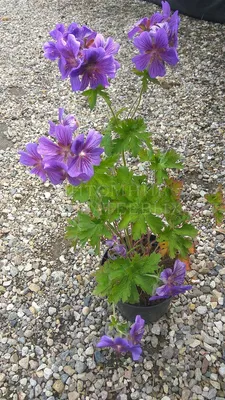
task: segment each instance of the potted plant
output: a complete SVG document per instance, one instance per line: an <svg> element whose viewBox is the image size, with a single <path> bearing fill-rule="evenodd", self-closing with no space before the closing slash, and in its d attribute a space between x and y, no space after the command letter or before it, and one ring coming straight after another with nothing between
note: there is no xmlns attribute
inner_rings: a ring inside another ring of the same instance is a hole
<svg viewBox="0 0 225 400"><path fill-rule="evenodd" d="M180 156L172 149L165 152L154 148L147 126L138 111L143 96L151 84L161 85L160 77L166 75L166 65L174 66L178 63L177 46L177 33L180 20L176 11L172 16L168 12L168 3L164 2L162 13L156 13L150 18L142 18L128 34L139 53L132 58L135 67L133 71L141 82L140 91L129 110L126 106L118 110L114 109L107 89L120 66L115 58L120 46L111 38L106 39L86 26L81 27L74 22L66 28L62 23L49 33L54 40L44 44L45 57L53 61L57 60L62 79L70 78L72 90L87 97L91 110L95 107L98 97L103 98L110 110L111 116L106 127L100 132L90 128L87 134L77 133L79 125L76 117L70 115L64 116L64 110L60 108L57 122L49 122L49 138L42 136L37 143L29 143L26 147L26 151L20 151L20 160L22 164L32 167L31 172L41 177L44 182L47 178L55 185L68 181L67 192L74 202L78 201L85 205L75 218L70 220L67 229L67 237L83 246L89 243L98 255L100 251L100 244L105 243L107 250L96 273L97 286L94 293L99 296L106 296L113 305L114 313L111 324L124 334L124 326L119 323L115 316L115 304L127 320L135 321L127 342L128 350L139 341L133 338L133 332L142 332L144 322L155 321L167 311L172 297L189 290L191 286L185 284L186 261L192 247L197 231L190 222L190 216L183 208L181 200L182 183L174 177L174 172L183 168ZM129 156L138 159L144 166L141 173L134 171L128 162ZM218 212L222 212L221 191L219 202L217 194L211 196L210 200ZM99 346L107 343L121 353L121 342L116 343L105 339Z"/></svg>

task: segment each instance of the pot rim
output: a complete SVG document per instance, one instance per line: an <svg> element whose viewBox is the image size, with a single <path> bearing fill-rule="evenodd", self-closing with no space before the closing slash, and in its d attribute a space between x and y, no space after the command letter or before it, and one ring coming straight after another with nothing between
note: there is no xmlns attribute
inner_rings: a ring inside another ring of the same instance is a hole
<svg viewBox="0 0 225 400"><path fill-rule="evenodd" d="M144 305L131 304L126 302L119 301L118 303L123 304L130 307L137 308L143 308L141 309L147 308L151 308L158 307L162 304L168 301L171 301L172 299L172 295L171 297L164 299L162 299L162 300L159 304L151 305L144 306Z"/></svg>

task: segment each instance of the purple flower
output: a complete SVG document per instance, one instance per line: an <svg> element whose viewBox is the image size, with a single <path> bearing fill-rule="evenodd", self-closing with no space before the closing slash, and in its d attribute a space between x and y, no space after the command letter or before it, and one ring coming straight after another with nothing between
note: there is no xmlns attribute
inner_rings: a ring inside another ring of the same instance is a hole
<svg viewBox="0 0 225 400"><path fill-rule="evenodd" d="M108 78L114 78L117 70L117 65L112 55L107 55L105 50L100 47L98 48L91 48L83 50L84 59L82 65L77 69L72 71L70 75L71 85L73 91L84 91L89 85L93 89L100 85L104 87L109 86ZM81 76L81 80L80 82L79 76Z"/></svg>
<svg viewBox="0 0 225 400"><path fill-rule="evenodd" d="M46 58L52 60L50 61L55 61L56 59L60 57L60 53L54 42L50 41L48 42L46 42L43 47L44 51L44 55Z"/></svg>
<svg viewBox="0 0 225 400"><path fill-rule="evenodd" d="M132 39L135 34L138 33L140 34L145 31L150 31L153 26L161 22L162 22L163 18L162 14L158 13L154 13L151 18L149 18L145 17L138 21L135 25L128 33L128 38L131 39Z"/></svg>
<svg viewBox="0 0 225 400"><path fill-rule="evenodd" d="M49 32L50 36L54 39L57 40L62 37L63 37L63 35L66 30L65 26L63 25L65 24L56 24L56 25L55 29Z"/></svg>
<svg viewBox="0 0 225 400"><path fill-rule="evenodd" d="M59 125L55 127L55 137L59 143L55 143L51 140L44 136L39 139L39 141L38 152L46 159L44 160L49 160L54 159L58 161L66 162L71 154L72 134L71 128L68 126Z"/></svg>
<svg viewBox="0 0 225 400"><path fill-rule="evenodd" d="M60 56L58 64L62 79L64 79L68 77L71 72L72 71L78 69L81 64L81 59L79 55L80 45L79 41L77 41L73 35L69 34L66 42L63 38L59 38L56 46L60 54Z"/></svg>
<svg viewBox="0 0 225 400"><path fill-rule="evenodd" d="M122 353L131 352L132 358L134 361L138 360L142 352L142 350L139 344L135 345L131 343L125 339L118 337L114 339L111 338L105 335L103 335L99 343L97 345L98 348L110 347L114 349L117 353Z"/></svg>
<svg viewBox="0 0 225 400"><path fill-rule="evenodd" d="M119 239L114 235L111 240L106 240L106 245L110 247L110 248L108 252L109 258L114 259L118 257L116 256L126 257L127 249L126 251L126 246L120 244Z"/></svg>
<svg viewBox="0 0 225 400"><path fill-rule="evenodd" d="M58 111L58 116L60 124L64 126L69 126L71 130L72 134L78 127L78 122L74 116L72 115L68 115L63 118L64 110L64 108L59 108ZM55 137L55 133L56 127L57 126L54 122L50 121L49 120L49 125L50 125L49 129L49 133L50 135Z"/></svg>
<svg viewBox="0 0 225 400"><path fill-rule="evenodd" d="M57 185L57 184L61 184L65 179L68 179L69 183L73 185L74 186L78 186L79 184L88 180L88 177L83 174L75 178L70 177L67 172L68 168L67 165L61 162L54 160L50 160L45 166L44 170L52 184Z"/></svg>
<svg viewBox="0 0 225 400"><path fill-rule="evenodd" d="M88 48L92 45L95 38L97 34L98 33L94 31L87 27L86 25L80 26L76 23L73 23L68 26L67 33L65 36L66 37L70 34L74 35L74 36L80 43L82 49L84 48Z"/></svg>
<svg viewBox="0 0 225 400"><path fill-rule="evenodd" d="M44 170L44 164L42 156L39 154L38 149L38 145L35 143L28 143L26 146L26 151L19 151L20 157L20 161L23 165L27 166L31 166L33 167L30 172L37 175L45 182L46 180L46 173Z"/></svg>
<svg viewBox="0 0 225 400"><path fill-rule="evenodd" d="M165 62L171 65L175 65L178 61L177 51L173 48L169 48L167 32L162 28L160 28L154 33L148 32L144 32L138 37L134 39L135 46L139 49L141 54L133 57L132 61L134 62L137 69L141 71L147 69L150 77L155 78L158 76L164 76L166 72L165 66Z"/></svg>
<svg viewBox="0 0 225 400"><path fill-rule="evenodd" d="M156 300L160 298L166 298L178 295L178 294L183 293L187 290L189 290L193 287L189 285L183 285L183 283L185 278L186 270L186 264L177 259L175 262L173 269L169 268L163 270L160 276L161 281L165 284L164 285L156 289L156 296L152 296L149 300Z"/></svg>
<svg viewBox="0 0 225 400"><path fill-rule="evenodd" d="M117 236L116 235L112 235L114 236L110 239L106 240L105 244L109 247L113 247L117 242Z"/></svg>
<svg viewBox="0 0 225 400"><path fill-rule="evenodd" d="M108 78L114 78L116 72L119 67L119 63L114 59L114 55L119 51L119 44L115 43L112 38L108 38L105 40L102 35L98 34L85 26L80 27L77 23L73 23L66 29L63 24L57 24L55 29L50 32L51 36L57 42L49 42L44 44L44 53L45 57L53 61L58 59L58 66L60 70L62 79L64 79L70 76L72 91L83 91L90 85L91 88L95 88L99 85L106 87L109 85Z"/></svg>
<svg viewBox="0 0 225 400"><path fill-rule="evenodd" d="M71 177L76 177L82 174L88 175L89 179L93 176L94 172L93 165L98 166L101 161L100 155L104 152L104 149L98 147L102 139L102 135L98 132L94 130L89 130L86 141L83 134L78 135L72 143L71 150L73 154L73 158L69 164L68 173Z"/></svg>
<svg viewBox="0 0 225 400"><path fill-rule="evenodd" d="M135 323L132 326L130 330L129 335L130 341L134 344L138 344L141 340L143 336L144 332L144 327L145 323L144 319L142 319L140 315L137 315L135 319Z"/></svg>

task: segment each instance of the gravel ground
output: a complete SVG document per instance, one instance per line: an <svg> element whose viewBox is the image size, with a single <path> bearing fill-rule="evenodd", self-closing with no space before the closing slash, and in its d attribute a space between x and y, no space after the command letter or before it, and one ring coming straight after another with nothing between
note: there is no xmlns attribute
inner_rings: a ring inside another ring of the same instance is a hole
<svg viewBox="0 0 225 400"><path fill-rule="evenodd" d="M100 129L105 122L105 105L100 103L97 109L90 113L83 97L72 93L68 82L61 82L56 65L43 58L42 43L48 40L48 32L58 22L69 23L73 21L87 24L106 35L112 36L123 45L119 56L122 66L110 94L117 103L131 102L135 89L139 84L130 74L132 47L125 34L136 20L155 11L157 6L139 1L117 0L82 1L77 2L45 0L0 0L1 26L1 73L0 77L2 101L0 131L1 198L0 235L1 269L0 274L0 347L0 399L24 400L29 399L52 400L56 399L81 400L107 399L182 400L225 399L225 299L224 295L225 273L225 250L224 231L215 228L210 210L204 199L204 194L224 181L224 104L223 100L224 62L224 26L196 20L186 17L181 18L179 53L180 65L169 74L164 88L153 88L143 102L143 113L153 134L154 143L165 149L173 147L186 156L183 177L185 182L183 198L199 232L195 253L192 257L192 270L187 274L194 283L194 290L174 300L168 315L153 325L149 325L144 336L143 357L137 364L129 358L117 361L106 351L96 351L95 345L101 335L107 331L108 316L111 312L106 301L92 296L94 281L90 276L99 262L90 248L74 250L63 237L67 219L78 210L65 195L63 187L52 187L49 183L43 184L18 163L17 150L30 140L34 141L48 130L47 121L57 116L57 106L65 106L67 112L77 114L82 128L92 127ZM141 170L137 162L130 160L134 169Z"/></svg>

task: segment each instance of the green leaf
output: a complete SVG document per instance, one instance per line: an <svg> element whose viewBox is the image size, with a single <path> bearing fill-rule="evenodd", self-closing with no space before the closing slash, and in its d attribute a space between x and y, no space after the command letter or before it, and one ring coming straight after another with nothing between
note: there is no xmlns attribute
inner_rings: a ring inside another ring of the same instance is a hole
<svg viewBox="0 0 225 400"><path fill-rule="evenodd" d="M182 169L183 165L180 161L180 155L179 155L173 150L169 150L169 151L165 153L160 153L162 152L158 151L152 155L151 162L151 169L156 171L155 174L157 183L160 184L166 179L168 179L168 174L166 170L169 168L174 169Z"/></svg>
<svg viewBox="0 0 225 400"><path fill-rule="evenodd" d="M142 273L145 275L146 274L154 273L158 268L158 265L161 258L161 255L158 253L153 252L153 253L150 254L150 256L142 257L143 261Z"/></svg>
<svg viewBox="0 0 225 400"><path fill-rule="evenodd" d="M182 257L186 257L189 253L189 250L192 245L192 241L188 238L182 236L187 236L186 234L182 235L180 230L179 234L175 231L178 229L173 229L169 227L167 227L163 232L159 234L158 239L159 242L168 242L169 255L172 259L173 258L177 255L178 252ZM194 233L192 229L192 231L190 230L193 234Z"/></svg>
<svg viewBox="0 0 225 400"><path fill-rule="evenodd" d="M219 187L218 191L216 193L212 194L206 194L205 197L208 202L213 206L213 211L217 226L222 224L225 213L225 201L223 198L223 194L222 187Z"/></svg>
<svg viewBox="0 0 225 400"><path fill-rule="evenodd" d="M136 285L142 289L146 293L151 295L153 290L153 288L158 280L158 279L146 276L142 276L140 275L135 277L135 281Z"/></svg>
<svg viewBox="0 0 225 400"><path fill-rule="evenodd" d="M105 237L111 238L111 231L105 226L105 222L100 219L95 218L85 213L80 212L77 217L73 220L69 220L69 224L67 228L67 237L71 239L76 241L80 241L81 245L85 246L84 245L89 242L92 247L95 248L96 253L98 253L100 246L100 238Z"/></svg>
<svg viewBox="0 0 225 400"><path fill-rule="evenodd" d="M148 85L150 82L155 84L160 85L160 82L155 78L151 78L149 75L147 70L141 71L134 69L133 71L136 75L141 77L142 78L142 82L143 92L146 92L148 87Z"/></svg>
<svg viewBox="0 0 225 400"><path fill-rule="evenodd" d="M131 290L129 298L128 297L127 302L131 304L135 304L139 303L139 292L138 292L136 284L134 283L135 282L131 283Z"/></svg>
<svg viewBox="0 0 225 400"><path fill-rule="evenodd" d="M98 284L95 290L95 294L107 296L110 302L116 303L121 300L124 302L134 303L138 303L139 299L139 293L137 287L145 280L149 283L145 287L150 292L158 277L150 277L145 275L148 273L160 274L158 265L160 258L160 254L151 254L151 256L141 257L138 253L131 259L118 258L115 260L108 260L96 273L96 279Z"/></svg>
<svg viewBox="0 0 225 400"><path fill-rule="evenodd" d="M95 89L91 89L84 91L82 94L82 95L87 97L88 98L88 102L91 110L96 106L97 98L97 90Z"/></svg>
<svg viewBox="0 0 225 400"><path fill-rule="evenodd" d="M156 234L160 233L164 225L160 217L158 217L150 213L146 215L146 220L149 226L152 231L152 233Z"/></svg>
<svg viewBox="0 0 225 400"><path fill-rule="evenodd" d="M113 153L119 153L123 151L130 151L133 156L137 156L143 144L143 143L147 142L150 146L150 134L147 130L146 125L143 119L144 118L140 118L132 119L129 118L124 120L118 119L114 122L113 131L117 134L117 138L113 140Z"/></svg>
<svg viewBox="0 0 225 400"><path fill-rule="evenodd" d="M134 240L135 240L139 239L142 235L146 233L146 227L145 218L143 216L139 216L141 217L133 224L132 229L132 235Z"/></svg>
<svg viewBox="0 0 225 400"><path fill-rule="evenodd" d="M177 235L188 236L194 238L195 238L198 232L198 230L197 229L192 226L194 225L188 224L182 224L184 225L180 228L174 229L174 231Z"/></svg>
<svg viewBox="0 0 225 400"><path fill-rule="evenodd" d="M111 105L111 101L109 96L102 85L98 85L95 89L90 89L83 92L82 95L86 96L88 99L89 105L91 109L91 110L96 106L97 98L98 95L102 97L108 105Z"/></svg>

